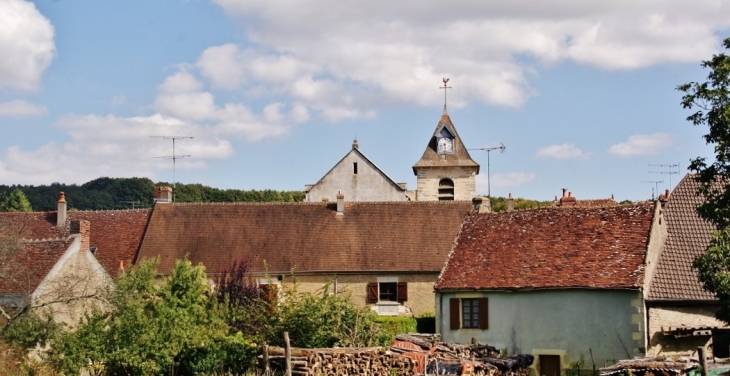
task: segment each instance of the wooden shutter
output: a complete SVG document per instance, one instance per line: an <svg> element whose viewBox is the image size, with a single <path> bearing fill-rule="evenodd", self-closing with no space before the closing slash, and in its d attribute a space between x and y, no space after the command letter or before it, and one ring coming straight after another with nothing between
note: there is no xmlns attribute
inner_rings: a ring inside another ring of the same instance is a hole
<svg viewBox="0 0 730 376"><path fill-rule="evenodd" d="M408 300L407 286L407 282L398 282L397 287L397 302L402 303Z"/></svg>
<svg viewBox="0 0 730 376"><path fill-rule="evenodd" d="M450 329L455 330L460 329L460 322L461 324L460 315L460 299L456 298L450 298Z"/></svg>
<svg viewBox="0 0 730 376"><path fill-rule="evenodd" d="M488 329L489 316L488 313L488 298L478 298L479 321L479 329Z"/></svg>
<svg viewBox="0 0 730 376"><path fill-rule="evenodd" d="M371 282L367 284L367 292L366 290L367 302L369 304L373 304L378 302L378 283L376 282Z"/></svg>

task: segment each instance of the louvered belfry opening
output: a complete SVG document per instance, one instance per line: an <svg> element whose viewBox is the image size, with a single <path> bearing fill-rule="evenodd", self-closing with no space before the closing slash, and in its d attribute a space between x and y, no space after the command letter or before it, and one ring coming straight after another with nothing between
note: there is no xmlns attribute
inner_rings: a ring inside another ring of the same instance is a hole
<svg viewBox="0 0 730 376"><path fill-rule="evenodd" d="M455 196L455 192L454 183L451 179L441 179L439 182L438 193L438 197L439 201L453 201Z"/></svg>

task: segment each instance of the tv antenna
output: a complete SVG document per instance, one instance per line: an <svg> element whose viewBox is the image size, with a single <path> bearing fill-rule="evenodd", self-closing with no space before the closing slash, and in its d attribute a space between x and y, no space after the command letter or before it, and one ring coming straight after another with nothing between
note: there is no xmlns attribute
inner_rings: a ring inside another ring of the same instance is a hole
<svg viewBox="0 0 730 376"><path fill-rule="evenodd" d="M648 171L651 173L668 174L669 176L669 189L671 192L672 188L672 175L678 174L679 172L679 164L650 164L648 166L652 167L656 167L665 168L668 170L664 171ZM676 172L675 170L676 167Z"/></svg>
<svg viewBox="0 0 730 376"><path fill-rule="evenodd" d="M482 150L487 152L488 158L488 162L487 166L488 172L487 176L488 178L488 197L492 198L491 197L490 175L490 152L496 150L500 150L500 153L504 153L506 149L506 146L500 142L500 146L498 147L475 148L469 149L467 150Z"/></svg>
<svg viewBox="0 0 730 376"><path fill-rule="evenodd" d="M173 163L173 189L172 202L175 202L176 188L176 159L182 159L187 157L191 157L191 155L175 155L175 141L182 139L192 139L195 137L189 136L151 136L151 138L157 138L168 139L172 140L172 148L173 152L172 156L167 156L155 157L153 158L172 159Z"/></svg>
<svg viewBox="0 0 730 376"><path fill-rule="evenodd" d="M443 87L439 87L440 89L444 89L444 114L447 114L447 89L451 89L451 87L446 85L450 79L448 78L442 78L444 86Z"/></svg>
<svg viewBox="0 0 730 376"><path fill-rule="evenodd" d="M652 188L652 200L655 200L655 190L654 190L656 187L657 197L659 192L658 189L658 185L659 183L663 183L663 181L640 181L643 183L653 183L655 184L655 188Z"/></svg>
<svg viewBox="0 0 730 376"><path fill-rule="evenodd" d="M140 201L138 200L136 201L119 201L119 203L127 204L131 204L133 211L135 208L135 204L139 205L140 203Z"/></svg>

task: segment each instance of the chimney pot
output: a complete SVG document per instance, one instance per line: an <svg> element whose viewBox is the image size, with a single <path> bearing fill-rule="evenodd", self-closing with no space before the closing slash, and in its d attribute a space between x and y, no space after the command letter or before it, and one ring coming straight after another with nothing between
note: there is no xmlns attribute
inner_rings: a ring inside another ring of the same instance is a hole
<svg viewBox="0 0 730 376"><path fill-rule="evenodd" d="M514 209L514 200L511 193L509 193L507 201L507 211L513 211Z"/></svg>
<svg viewBox="0 0 730 376"><path fill-rule="evenodd" d="M337 199L337 215L344 215L344 195L339 192L338 193L336 197Z"/></svg>
<svg viewBox="0 0 730 376"><path fill-rule="evenodd" d="M562 197L567 197L566 193L567 191L567 189L566 188L562 188Z"/></svg>
<svg viewBox="0 0 730 376"><path fill-rule="evenodd" d="M573 197L572 192L569 192L568 195L568 197Z"/></svg>
<svg viewBox="0 0 730 376"><path fill-rule="evenodd" d="M67 217L67 203L65 199L65 193L60 191L59 198L57 204L57 222L56 226L59 228L64 227Z"/></svg>

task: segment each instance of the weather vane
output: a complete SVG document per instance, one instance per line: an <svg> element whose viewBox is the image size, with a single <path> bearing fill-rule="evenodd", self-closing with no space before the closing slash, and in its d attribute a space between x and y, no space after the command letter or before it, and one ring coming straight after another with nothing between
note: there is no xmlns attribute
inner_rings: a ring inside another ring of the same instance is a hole
<svg viewBox="0 0 730 376"><path fill-rule="evenodd" d="M443 87L439 87L440 89L444 89L444 114L447 114L447 96L446 89L450 89L452 87L447 86L447 82L448 83L450 79L448 78L443 78L443 82L444 86Z"/></svg>

